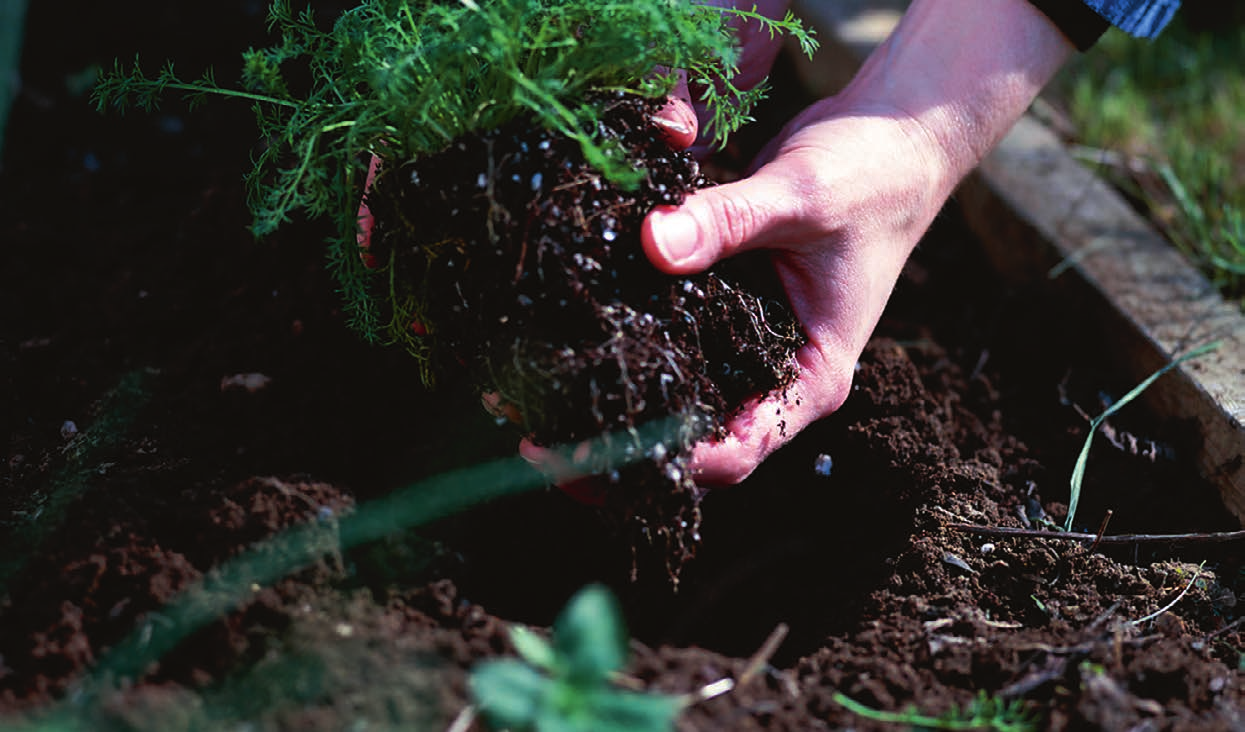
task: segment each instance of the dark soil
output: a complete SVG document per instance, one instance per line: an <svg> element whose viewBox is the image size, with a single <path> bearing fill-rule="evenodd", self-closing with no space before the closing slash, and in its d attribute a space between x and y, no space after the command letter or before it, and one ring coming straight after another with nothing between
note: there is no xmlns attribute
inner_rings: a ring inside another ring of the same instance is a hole
<svg viewBox="0 0 1245 732"><path fill-rule="evenodd" d="M508 652L504 623L549 624L567 597L590 580L614 587L638 642L630 673L652 688L681 693L737 673L780 622L791 630L764 673L743 688L688 709L679 722L686 730L885 728L840 706L835 691L875 708L937 715L969 705L979 693L1024 704L1040 729L1243 729L1242 545L1197 543L1094 547L1053 539L979 537L951 525L1043 526L1066 515L1068 477L1087 425L1061 393L1091 414L1132 386L1113 376L1080 304L1040 288L1009 289L997 283L949 211L906 271L841 411L802 434L741 486L713 491L702 501L702 542L675 592L661 571L629 576L633 557L603 512L551 490L522 493L381 540L357 541L352 516L405 516L396 500L418 479L502 460L505 480L517 479L513 427L497 425L465 389L425 390L408 354L364 345L346 329L320 247L326 231L301 223L262 243L251 239L241 180L255 141L249 109L222 102L189 113L178 103L153 116L101 117L89 109L82 83L88 69L117 57L176 58L186 76L210 61L225 80L245 47L264 44L262 3L102 5L73 2L30 6L20 95L11 118L0 185L0 371L4 435L0 712L6 726L57 713L93 729L257 729L447 728L466 702L465 672L476 659ZM1214 532L1238 528L1180 456L1192 429L1129 406L1114 426L1171 449L1156 462L1096 443L1077 521L1092 534L1111 510L1107 533ZM296 540L254 545L293 526Z"/></svg>
<svg viewBox="0 0 1245 732"><path fill-rule="evenodd" d="M710 185L691 155L673 150L651 120L661 103L609 94L595 99L602 111L598 129L644 177L635 187L612 182L587 164L576 140L534 127L523 117L499 129L466 136L438 154L410 162L384 161L366 200L375 220L366 256L374 263L390 263L389 271L373 277L373 297L391 306L380 316L387 322L404 316L395 301L419 300L413 328L421 335L412 355L428 360L433 381L443 388L472 388L492 394L511 410L535 445L583 447L590 455L574 462L578 471L601 478L597 496L638 548L656 543L674 581L699 544L701 490L692 479L687 461L691 446L700 439L723 436L725 422L748 396L784 389L794 377L794 353L804 340L766 260L745 256L693 277L660 275L642 254L639 231L644 216L658 205L680 204L688 192ZM411 296L393 285L394 280L415 285Z"/></svg>

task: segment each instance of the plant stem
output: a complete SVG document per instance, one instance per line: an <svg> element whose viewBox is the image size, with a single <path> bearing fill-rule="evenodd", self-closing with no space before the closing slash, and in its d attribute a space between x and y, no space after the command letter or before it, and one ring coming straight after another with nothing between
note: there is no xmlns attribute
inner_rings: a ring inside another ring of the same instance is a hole
<svg viewBox="0 0 1245 732"><path fill-rule="evenodd" d="M303 105L299 102L281 99L276 97L220 87L214 88L209 88L191 83L183 82L171 82L166 84L165 88L196 94L208 93L223 96L240 98L272 105L296 109Z"/></svg>
<svg viewBox="0 0 1245 732"><path fill-rule="evenodd" d="M1096 543L1103 545L1119 545L1149 543L1224 543L1236 541L1245 541L1245 530L1226 532L1168 534L1137 534L1099 535L1095 533L1088 533L1015 528L1011 527L985 526L961 523L945 524L948 529L966 532L981 536L1000 538L1027 538Z"/></svg>

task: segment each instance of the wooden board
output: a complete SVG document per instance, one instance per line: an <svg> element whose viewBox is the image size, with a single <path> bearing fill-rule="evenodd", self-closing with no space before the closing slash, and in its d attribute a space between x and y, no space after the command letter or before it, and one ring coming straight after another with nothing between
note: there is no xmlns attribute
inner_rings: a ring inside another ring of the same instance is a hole
<svg viewBox="0 0 1245 732"><path fill-rule="evenodd" d="M1221 344L1215 351L1178 367L1148 388L1142 398L1157 413L1188 421L1201 435L1196 464L1218 488L1226 508L1245 526L1245 317L1238 306L1225 302L1214 287L1111 187L1073 157L1055 135L1032 115L1026 115L959 188L952 203L959 206L1000 274L1020 282L1053 277L1055 285L1077 289L1108 340L1119 371L1139 382L1190 349L1216 340ZM903 0L794 0L795 11L816 28L824 48L800 71L806 87L814 94L825 95L844 84L870 50L884 39L907 5Z"/></svg>

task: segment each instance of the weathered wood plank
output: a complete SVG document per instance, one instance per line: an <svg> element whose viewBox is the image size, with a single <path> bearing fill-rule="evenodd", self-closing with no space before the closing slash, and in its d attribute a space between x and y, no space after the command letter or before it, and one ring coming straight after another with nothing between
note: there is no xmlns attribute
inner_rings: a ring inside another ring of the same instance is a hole
<svg viewBox="0 0 1245 732"><path fill-rule="evenodd" d="M1054 284L1076 288L1090 306L1087 316L1097 320L1121 373L1139 381L1190 349L1214 340L1222 343L1216 351L1179 367L1149 387L1142 399L1159 414L1190 421L1201 433L1197 462L1204 475L1218 487L1225 506L1245 525L1245 317L1236 305L1224 302L1214 287L1111 187L1075 159L1053 133L1028 114L965 181L954 198L1001 275L1020 281L1036 281L1057 273ZM796 11L817 29L825 49L801 72L809 91L822 96L843 83L875 45L883 40L906 5L903 0L795 0Z"/></svg>

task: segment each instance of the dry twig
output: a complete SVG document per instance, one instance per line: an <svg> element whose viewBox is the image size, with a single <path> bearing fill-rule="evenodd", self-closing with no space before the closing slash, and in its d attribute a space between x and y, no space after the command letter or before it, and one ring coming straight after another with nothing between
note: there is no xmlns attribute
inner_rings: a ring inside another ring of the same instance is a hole
<svg viewBox="0 0 1245 732"><path fill-rule="evenodd" d="M1136 626L1154 619L1167 612L1182 600L1188 592L1195 584L1201 573L1203 565L1199 565L1192 578L1182 591L1169 603L1155 612L1136 620L1131 621L1128 625Z"/></svg>
<svg viewBox="0 0 1245 732"><path fill-rule="evenodd" d="M750 682L768 662L788 633L789 629L785 623L779 623L749 660L737 679L724 678L706 685L684 697L684 703L688 706L708 700L729 692Z"/></svg>
<svg viewBox="0 0 1245 732"><path fill-rule="evenodd" d="M1066 532L1008 527L987 526L959 523L946 524L944 528L997 538L1021 538L1046 539L1095 543L1099 545L1123 545L1149 543L1183 544L1188 543L1225 543L1237 541L1245 541L1245 530L1225 532L1165 534L1134 534L1100 535L1096 533Z"/></svg>

